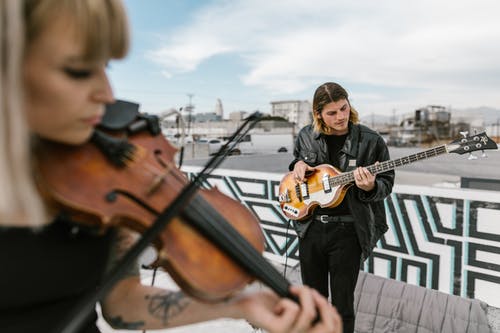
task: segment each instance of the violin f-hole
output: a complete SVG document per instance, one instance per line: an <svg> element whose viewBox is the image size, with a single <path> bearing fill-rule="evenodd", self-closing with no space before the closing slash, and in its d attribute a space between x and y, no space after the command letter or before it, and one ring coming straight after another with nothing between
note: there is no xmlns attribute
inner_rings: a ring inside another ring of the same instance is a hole
<svg viewBox="0 0 500 333"><path fill-rule="evenodd" d="M105 197L108 202L114 202L118 199L118 195L122 195L133 201L148 211L156 216L159 215L159 212L144 202L128 192L123 190L116 189L109 192L107 193Z"/></svg>
<svg viewBox="0 0 500 333"><path fill-rule="evenodd" d="M154 153L155 158L160 165L165 168L167 167L168 163L164 161L161 157L162 157L162 151L160 149L156 149L155 148Z"/></svg>
<svg viewBox="0 0 500 333"><path fill-rule="evenodd" d="M110 203L116 201L118 196L116 192L117 191L112 191L108 193L105 196L106 201Z"/></svg>

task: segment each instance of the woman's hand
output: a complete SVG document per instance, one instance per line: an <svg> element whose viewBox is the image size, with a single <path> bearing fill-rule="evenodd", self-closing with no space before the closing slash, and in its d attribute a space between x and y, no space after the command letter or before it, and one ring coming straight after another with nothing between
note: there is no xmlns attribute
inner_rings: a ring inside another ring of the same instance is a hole
<svg viewBox="0 0 500 333"><path fill-rule="evenodd" d="M245 294L236 301L242 308L244 318L254 325L262 328L272 333L342 333L342 324L341 319L335 308L322 296L316 291L306 286L293 286L290 290L292 294L296 295L300 301L300 305L291 300L285 298L281 299L270 291L264 291L251 294Z"/></svg>
<svg viewBox="0 0 500 333"><path fill-rule="evenodd" d="M357 167L353 172L355 183L357 187L363 190L368 192L374 189L375 185L375 175L371 174L366 167Z"/></svg>
<svg viewBox="0 0 500 333"><path fill-rule="evenodd" d="M303 182L305 179L306 172L315 170L315 168L310 166L304 162L302 161L298 161L294 166L293 174L296 181L297 182Z"/></svg>

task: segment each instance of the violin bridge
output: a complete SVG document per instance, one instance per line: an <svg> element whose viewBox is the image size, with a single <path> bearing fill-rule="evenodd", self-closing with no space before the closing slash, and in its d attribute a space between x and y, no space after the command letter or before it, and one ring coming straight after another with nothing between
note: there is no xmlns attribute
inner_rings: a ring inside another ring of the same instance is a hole
<svg viewBox="0 0 500 333"><path fill-rule="evenodd" d="M147 196L151 195L158 190L158 189L162 184L166 178L167 175L170 171L172 169L172 165L168 164L164 169L161 174L156 174L153 179L151 185L147 188L146 193Z"/></svg>
<svg viewBox="0 0 500 333"><path fill-rule="evenodd" d="M160 175L156 175L154 178L152 183L148 188L146 192L146 193L148 196L152 194L157 191L160 186L163 182L165 178L166 175L164 174Z"/></svg>

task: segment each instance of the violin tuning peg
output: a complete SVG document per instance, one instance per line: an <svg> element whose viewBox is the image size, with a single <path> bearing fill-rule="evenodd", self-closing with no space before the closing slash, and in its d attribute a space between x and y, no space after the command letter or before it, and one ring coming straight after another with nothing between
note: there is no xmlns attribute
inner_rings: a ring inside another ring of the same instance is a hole
<svg viewBox="0 0 500 333"><path fill-rule="evenodd" d="M463 131L459 133L461 134L464 138L466 138L469 132L467 131Z"/></svg>
<svg viewBox="0 0 500 333"><path fill-rule="evenodd" d="M469 153L468 161L469 160L476 160L477 158L477 156L476 156L471 153Z"/></svg>

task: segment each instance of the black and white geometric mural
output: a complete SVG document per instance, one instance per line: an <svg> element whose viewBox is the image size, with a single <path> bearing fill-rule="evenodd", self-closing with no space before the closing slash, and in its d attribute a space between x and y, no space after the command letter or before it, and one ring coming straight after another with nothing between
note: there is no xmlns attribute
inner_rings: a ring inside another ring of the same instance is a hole
<svg viewBox="0 0 500 333"><path fill-rule="evenodd" d="M373 255L365 261L363 269L377 275L386 277L460 296L480 299L493 306L500 307L500 192L400 185L395 185L391 195L385 201L389 229L378 243ZM208 188L215 186L224 193L238 200L256 214L259 220L266 240L265 256L270 259L293 266L298 263L298 240L292 226L281 212L277 199L279 183L283 175L277 174L230 170L219 170L205 179L204 186ZM184 167L183 170L191 177L200 169L192 167Z"/></svg>

